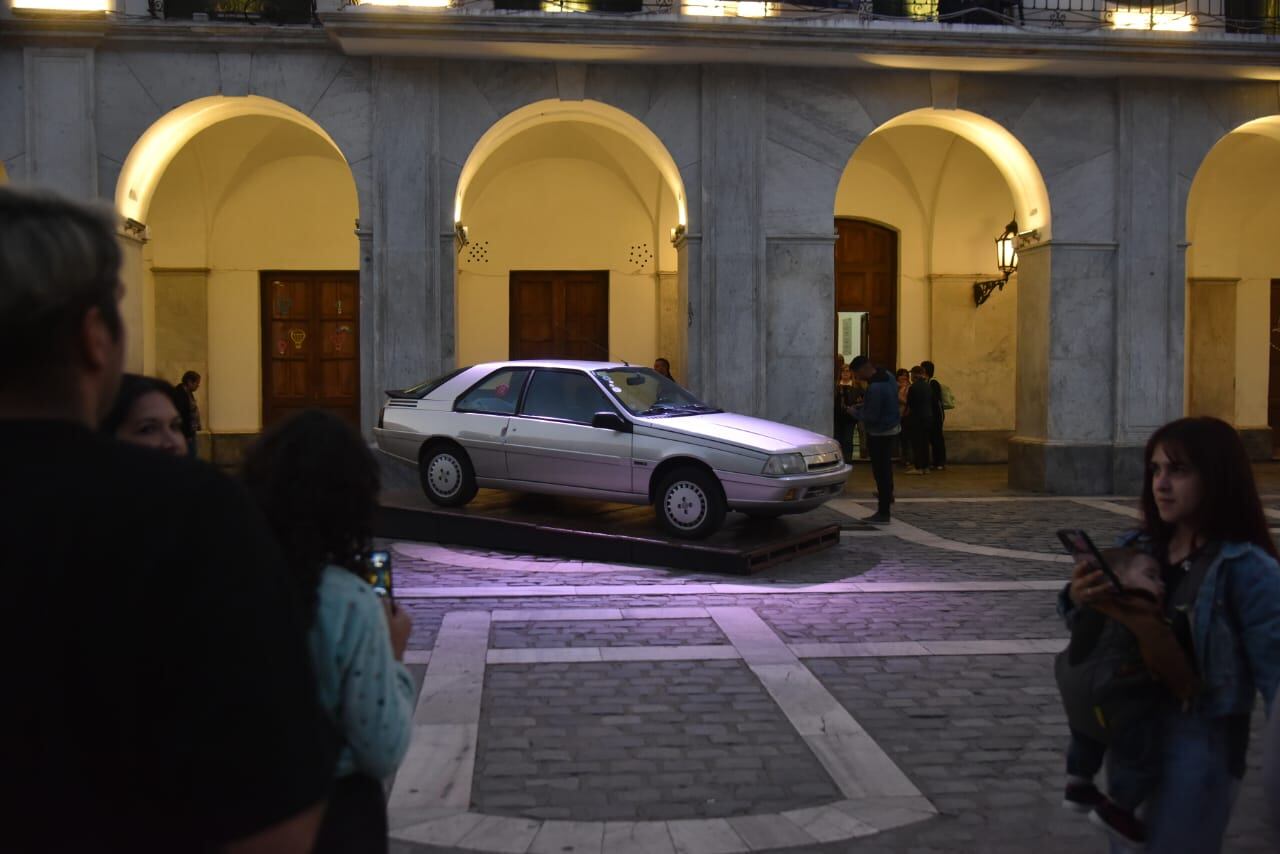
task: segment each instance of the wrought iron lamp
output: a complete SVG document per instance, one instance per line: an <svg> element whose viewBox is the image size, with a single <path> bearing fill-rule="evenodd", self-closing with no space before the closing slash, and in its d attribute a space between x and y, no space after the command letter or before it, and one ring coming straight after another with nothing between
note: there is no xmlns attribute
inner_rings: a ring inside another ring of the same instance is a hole
<svg viewBox="0 0 1280 854"><path fill-rule="evenodd" d="M997 265L1002 274L1002 278L991 280L975 282L973 286L975 305L980 306L987 301L994 290L1003 288L1012 273L1018 269L1018 255L1016 249L1016 241L1018 233L1018 227L1015 219L1008 224L1001 235L995 239L997 258Z"/></svg>

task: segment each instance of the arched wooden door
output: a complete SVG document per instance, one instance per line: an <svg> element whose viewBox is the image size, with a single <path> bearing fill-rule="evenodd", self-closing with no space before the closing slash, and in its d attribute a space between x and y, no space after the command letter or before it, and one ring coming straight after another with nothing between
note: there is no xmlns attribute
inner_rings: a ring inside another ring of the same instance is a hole
<svg viewBox="0 0 1280 854"><path fill-rule="evenodd" d="M865 313L864 324L854 333L861 339L858 343L875 364L893 371L897 365L897 282L898 236L896 231L863 220L836 218L835 269L835 305L838 351L842 332L838 321L842 313Z"/></svg>

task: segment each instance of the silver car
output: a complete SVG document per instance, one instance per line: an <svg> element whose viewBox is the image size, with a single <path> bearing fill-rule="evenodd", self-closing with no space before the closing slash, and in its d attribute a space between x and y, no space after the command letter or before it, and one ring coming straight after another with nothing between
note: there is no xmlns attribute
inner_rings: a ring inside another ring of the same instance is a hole
<svg viewBox="0 0 1280 854"><path fill-rule="evenodd" d="M558 361L513 361L472 366L409 389L390 391L374 432L378 446L387 453L417 465L425 495L438 506L460 506L472 500L479 486L654 505L661 525L674 536L703 538L719 528L728 509L762 517L808 511L841 493L849 471L834 440L800 428L716 409L651 369L610 362Z"/></svg>

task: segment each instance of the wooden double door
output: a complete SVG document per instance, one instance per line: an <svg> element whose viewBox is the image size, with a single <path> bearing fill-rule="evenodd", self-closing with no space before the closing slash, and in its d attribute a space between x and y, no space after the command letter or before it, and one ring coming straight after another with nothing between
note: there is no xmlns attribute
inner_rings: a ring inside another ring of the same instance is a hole
<svg viewBox="0 0 1280 854"><path fill-rule="evenodd" d="M331 412L360 429L359 338L359 280L356 272L263 272L260 278L262 333L263 420L264 428L304 409L319 409Z"/></svg>
<svg viewBox="0 0 1280 854"><path fill-rule="evenodd" d="M510 276L509 305L509 354L511 359L560 359L609 360L609 271L511 271Z"/></svg>
<svg viewBox="0 0 1280 854"><path fill-rule="evenodd" d="M836 313L845 312L866 312L865 338L867 354L876 365L894 372L897 360L896 313L898 243L896 231L866 221L853 219L836 219L835 271Z"/></svg>

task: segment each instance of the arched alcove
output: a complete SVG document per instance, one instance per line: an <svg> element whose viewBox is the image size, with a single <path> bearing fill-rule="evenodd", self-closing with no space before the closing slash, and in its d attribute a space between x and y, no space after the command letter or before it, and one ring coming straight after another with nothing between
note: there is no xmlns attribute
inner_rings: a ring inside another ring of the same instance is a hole
<svg viewBox="0 0 1280 854"><path fill-rule="evenodd" d="M910 367L928 359L936 363L939 378L950 387L961 404L947 415L948 457L951 461L995 461L1007 458L1006 442L1014 430L1016 410L1018 299L1016 274L982 306L975 306L973 282L1002 278L996 264L995 239L1013 218L1021 233L1048 239L1050 226L1048 194L1038 168L1019 141L992 120L966 111L925 109L900 115L885 123L863 141L848 162L836 193L837 243L836 322L890 309L894 341L889 367ZM873 288L859 280L885 276L883 263L861 263L856 256L858 222L873 223L894 232L891 283Z"/></svg>
<svg viewBox="0 0 1280 854"><path fill-rule="evenodd" d="M1280 412L1269 412L1270 387L1278 383L1280 334L1275 331L1280 322L1280 245L1274 238L1275 223L1280 221L1280 115L1252 120L1222 137L1203 160L1192 181L1187 204L1186 413L1193 415L1213 415L1235 424L1250 443L1251 454L1270 458L1273 445L1270 433L1280 427Z"/></svg>
<svg viewBox="0 0 1280 854"><path fill-rule="evenodd" d="M537 355L652 362L657 355L670 359L674 370L682 372L686 363L686 316L680 296L679 255L671 240L687 223L686 195L673 159L653 132L628 114L597 102L543 101L508 114L480 138L461 170L454 206L455 223L461 239L456 268L458 364Z"/></svg>
<svg viewBox="0 0 1280 854"><path fill-rule="evenodd" d="M153 124L132 148L117 185L116 204L123 217L145 225L146 242L137 244L136 280L126 283L130 334L139 338L135 368L173 381L188 369L203 374L200 398L205 430L228 444L258 432L266 422L303 406L327 408L359 424L359 244L352 230L359 213L356 186L349 166L330 136L312 120L281 103L258 97L231 98L216 96L182 105Z"/></svg>

